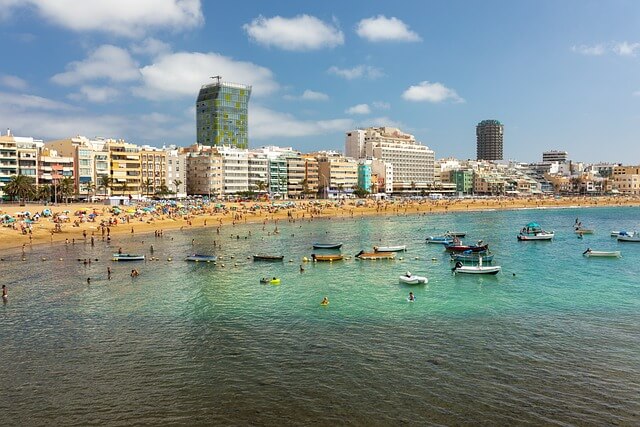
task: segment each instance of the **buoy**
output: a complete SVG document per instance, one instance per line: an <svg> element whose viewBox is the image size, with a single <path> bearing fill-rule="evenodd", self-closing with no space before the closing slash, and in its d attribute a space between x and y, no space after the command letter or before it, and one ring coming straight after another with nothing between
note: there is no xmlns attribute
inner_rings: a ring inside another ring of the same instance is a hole
<svg viewBox="0 0 640 427"><path fill-rule="evenodd" d="M290 259L289 261L290 263L293 262L293 259Z"/></svg>
<svg viewBox="0 0 640 427"><path fill-rule="evenodd" d="M22 258L22 261L26 261L26 258Z"/></svg>
<svg viewBox="0 0 640 427"><path fill-rule="evenodd" d="M419 257L416 257L413 259L418 260L419 260Z"/></svg>
<svg viewBox="0 0 640 427"><path fill-rule="evenodd" d="M302 258L303 263L304 262L308 262L309 261L307 257L306 256Z"/></svg>
<svg viewBox="0 0 640 427"><path fill-rule="evenodd" d="M225 264L221 264L221 267L225 267Z"/></svg>
<svg viewBox="0 0 640 427"><path fill-rule="evenodd" d="M168 262L172 261L172 258L167 258L167 261L170 261Z"/></svg>
<svg viewBox="0 0 640 427"><path fill-rule="evenodd" d="M251 257L249 256L247 256L247 259L251 259Z"/></svg>
<svg viewBox="0 0 640 427"><path fill-rule="evenodd" d="M400 257L399 260L404 260L404 257Z"/></svg>
<svg viewBox="0 0 640 427"><path fill-rule="evenodd" d="M430 259L433 261L437 261L437 258L433 257L435 258Z"/></svg>
<svg viewBox="0 0 640 427"><path fill-rule="evenodd" d="M236 257L233 255L231 255L230 258L233 259Z"/></svg>
<svg viewBox="0 0 640 427"><path fill-rule="evenodd" d="M41 258L42 261L46 261L46 258L44 257Z"/></svg>
<svg viewBox="0 0 640 427"><path fill-rule="evenodd" d="M63 261L63 258L59 258L59 261Z"/></svg>
<svg viewBox="0 0 640 427"><path fill-rule="evenodd" d="M237 267L238 265L238 263L234 263L234 266Z"/></svg>

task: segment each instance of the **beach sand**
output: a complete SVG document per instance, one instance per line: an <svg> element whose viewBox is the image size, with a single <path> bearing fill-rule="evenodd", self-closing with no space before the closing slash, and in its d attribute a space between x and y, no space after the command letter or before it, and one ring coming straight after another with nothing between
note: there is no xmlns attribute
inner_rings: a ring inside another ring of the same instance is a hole
<svg viewBox="0 0 640 427"><path fill-rule="evenodd" d="M450 212L508 209L570 207L619 206L640 206L640 197L618 197L507 198L467 199L376 202L372 200L361 201L349 200L342 203L321 200L315 201L294 201L296 207L286 208L269 208L271 203L260 202L234 203L225 203L225 212L215 212L214 207L195 215L165 215L130 217L129 221L110 226L110 232L112 236L123 233L150 234L157 230L165 231L198 227L223 227L233 224L268 223L272 224L290 219L307 219L347 217L358 217L370 215L395 215L438 214ZM113 216L109 207L101 204L72 203L53 206L30 204L25 206L0 204L0 214L8 214L14 217L17 212L28 211L33 214L48 209L54 212L69 211L70 222L62 223L60 232L54 232L55 225L50 218L42 218L32 224L32 233L23 234L18 225L16 230L11 227L0 227L0 251L32 245L53 244L70 240L83 241L93 236L97 240L103 238L99 221ZM73 214L79 210L98 213L95 222L80 222L75 227L73 222L81 217ZM262 208L255 211L247 208L258 204ZM121 218L128 216L124 213L117 216ZM131 207L124 207L125 212Z"/></svg>

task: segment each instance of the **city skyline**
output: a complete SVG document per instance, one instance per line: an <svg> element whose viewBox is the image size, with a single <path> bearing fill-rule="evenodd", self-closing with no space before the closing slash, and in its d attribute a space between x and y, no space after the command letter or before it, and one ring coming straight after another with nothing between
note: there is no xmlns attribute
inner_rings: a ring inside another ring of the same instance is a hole
<svg viewBox="0 0 640 427"><path fill-rule="evenodd" d="M343 150L345 132L365 126L393 126L416 135L416 139L436 152L436 157L475 158L475 124L486 119L496 119L505 124L504 159L538 162L542 151L567 150L575 160L637 163L640 150L634 139L639 127L640 81L634 76L640 44L636 41L634 19L640 5L622 1L605 4L584 2L513 4L509 2L426 4L411 1L399 4L311 4L254 2L242 10L226 4L215 5L194 0L139 1L126 7L111 3L31 0L22 2L0 1L0 21L3 25L1 46L6 60L0 75L0 127L12 129L14 134L50 140L78 135L123 138L138 144L192 144L196 139L195 101L200 87L211 82L208 77L220 74L224 80L253 86L249 110L249 145L253 148L265 145L292 146L301 151Z"/></svg>

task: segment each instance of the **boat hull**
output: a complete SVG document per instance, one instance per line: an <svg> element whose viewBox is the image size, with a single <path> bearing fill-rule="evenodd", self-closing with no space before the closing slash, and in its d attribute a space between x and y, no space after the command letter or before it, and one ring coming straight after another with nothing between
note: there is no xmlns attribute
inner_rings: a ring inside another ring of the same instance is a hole
<svg viewBox="0 0 640 427"><path fill-rule="evenodd" d="M432 236L430 236L426 238L426 242L428 243L435 244L451 244L453 243L453 239L442 237Z"/></svg>
<svg viewBox="0 0 640 427"><path fill-rule="evenodd" d="M316 243L312 243L313 249L339 249L342 247L342 243L336 244L330 244Z"/></svg>
<svg viewBox="0 0 640 427"><path fill-rule="evenodd" d="M115 261L144 261L146 256L142 255L124 254L113 254L112 260Z"/></svg>
<svg viewBox="0 0 640 427"><path fill-rule="evenodd" d="M400 276L399 279L399 283L402 284L416 285L417 284L424 284L428 283L428 279L427 277L419 276L415 276L413 275L408 277L406 276Z"/></svg>
<svg viewBox="0 0 640 427"><path fill-rule="evenodd" d="M586 257L602 257L617 258L621 257L621 252L619 251L589 251L584 253L585 258Z"/></svg>
<svg viewBox="0 0 640 427"><path fill-rule="evenodd" d="M396 246L373 246L374 252L397 252L406 251L406 245L400 245Z"/></svg>
<svg viewBox="0 0 640 427"><path fill-rule="evenodd" d="M470 251L474 253L479 252L487 251L488 249L488 244L484 244L486 245L479 245L481 246L473 245L475 246L461 245L449 245L445 246L445 250L448 252L461 252Z"/></svg>
<svg viewBox="0 0 640 427"><path fill-rule="evenodd" d="M368 253L362 252L354 256L357 258L363 260L370 260L389 259L393 259L397 256L395 252L378 252Z"/></svg>
<svg viewBox="0 0 640 427"><path fill-rule="evenodd" d="M217 256L197 255L190 255L185 258L185 261L194 262L213 262L217 261Z"/></svg>
<svg viewBox="0 0 640 427"><path fill-rule="evenodd" d="M522 234L517 235L517 239L520 241L549 241L553 239L554 237L554 233L540 233L536 235L532 235Z"/></svg>
<svg viewBox="0 0 640 427"><path fill-rule="evenodd" d="M265 255L254 255L253 258L254 261L283 261L284 257L285 256Z"/></svg>
<svg viewBox="0 0 640 427"><path fill-rule="evenodd" d="M343 259L343 255L320 255L312 254L311 257L313 261L324 262L328 262L339 261Z"/></svg>
<svg viewBox="0 0 640 427"><path fill-rule="evenodd" d="M498 274L501 270L501 266L461 266L463 267L456 268L455 271L456 274L460 273L463 274L484 274L493 275Z"/></svg>
<svg viewBox="0 0 640 427"><path fill-rule="evenodd" d="M640 242L640 236L632 235L634 236L625 236L621 235L617 237L617 241L620 242Z"/></svg>

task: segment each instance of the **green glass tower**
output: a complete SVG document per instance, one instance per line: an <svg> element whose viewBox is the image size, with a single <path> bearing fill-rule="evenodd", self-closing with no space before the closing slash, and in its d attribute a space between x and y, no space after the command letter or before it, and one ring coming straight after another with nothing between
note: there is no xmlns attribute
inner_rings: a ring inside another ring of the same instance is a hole
<svg viewBox="0 0 640 427"><path fill-rule="evenodd" d="M197 142L202 145L213 146L227 145L238 148L248 149L248 103L251 92L251 86L221 81L217 76L218 82L202 86L199 92L196 105Z"/></svg>

